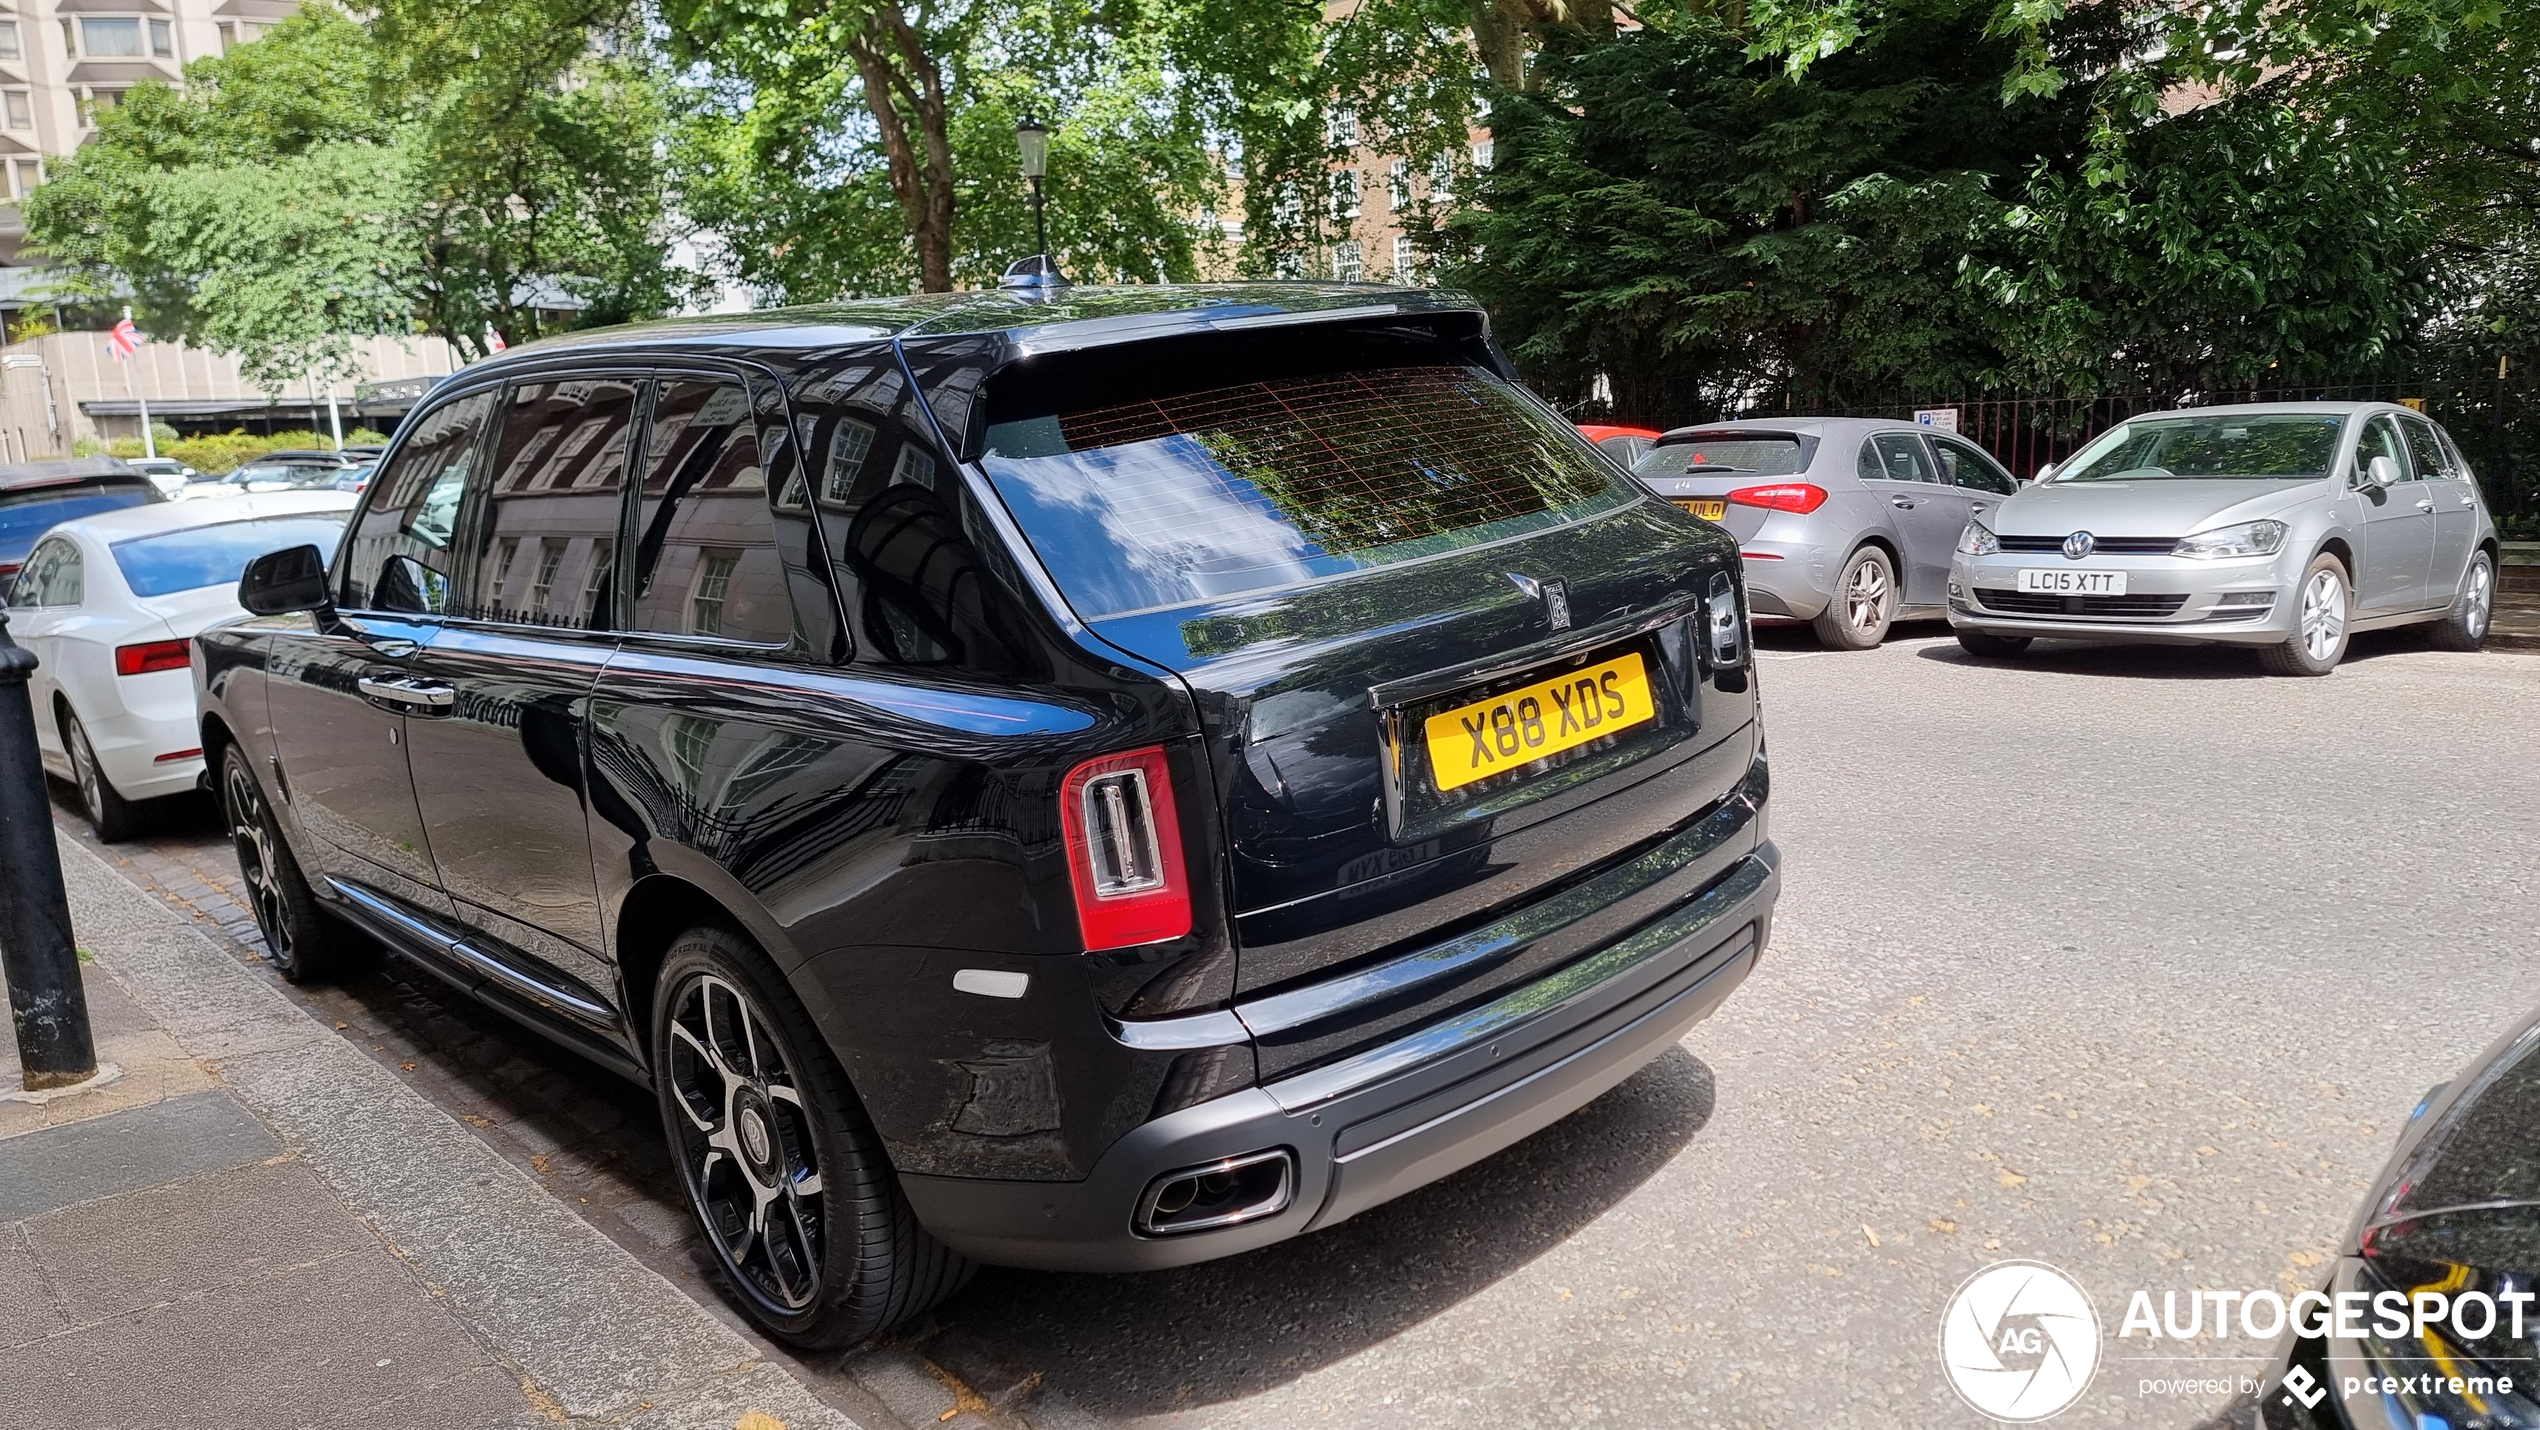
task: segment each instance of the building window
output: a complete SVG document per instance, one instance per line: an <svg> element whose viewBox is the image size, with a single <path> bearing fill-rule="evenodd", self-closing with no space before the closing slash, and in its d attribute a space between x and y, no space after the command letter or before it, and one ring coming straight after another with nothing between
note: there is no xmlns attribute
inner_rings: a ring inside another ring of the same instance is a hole
<svg viewBox="0 0 2540 1430"><path fill-rule="evenodd" d="M125 91L118 89L93 89L84 92L78 103L81 128L93 129L103 115L118 107Z"/></svg>
<svg viewBox="0 0 2540 1430"><path fill-rule="evenodd" d="M1333 275L1336 281L1351 283L1362 281L1364 277L1364 264L1362 247L1357 241L1353 240L1336 245L1333 254Z"/></svg>
<svg viewBox="0 0 2540 1430"><path fill-rule="evenodd" d="M932 490L936 488L936 465L933 458L914 443L902 445L896 459L891 480L892 485L916 485Z"/></svg>
<svg viewBox="0 0 2540 1430"><path fill-rule="evenodd" d="M1397 281L1408 284L1415 280L1417 255L1413 241L1408 235L1397 235L1393 241L1393 269Z"/></svg>
<svg viewBox="0 0 2540 1430"><path fill-rule="evenodd" d="M1473 164L1476 169L1488 169L1492 165L1495 148L1494 141L1487 139L1476 141L1471 147Z"/></svg>
<svg viewBox="0 0 2540 1430"><path fill-rule="evenodd" d="M15 176L15 192L17 197L25 198L43 183L41 160L20 158L14 162Z"/></svg>
<svg viewBox="0 0 2540 1430"><path fill-rule="evenodd" d="M32 128L32 107L30 91L22 89L0 90L0 110L4 110L6 123L10 129L24 130Z"/></svg>
<svg viewBox="0 0 2540 1430"><path fill-rule="evenodd" d="M1440 153L1430 165L1429 182L1430 196L1435 203L1452 200L1454 188L1454 170L1451 155Z"/></svg>
<svg viewBox="0 0 2540 1430"><path fill-rule="evenodd" d="M577 615L579 625L587 629L604 627L608 622L595 620L602 593L613 570L613 541L603 539L595 542L579 601Z"/></svg>
<svg viewBox="0 0 2540 1430"><path fill-rule="evenodd" d="M706 548L701 551L700 564L691 597L690 633L711 636L722 633L725 600L741 555L738 550Z"/></svg>
<svg viewBox="0 0 2540 1430"><path fill-rule="evenodd" d="M1327 117L1327 139L1329 147L1340 150L1354 149L1360 141L1359 124L1353 109L1339 108L1331 111Z"/></svg>
<svg viewBox="0 0 2540 1430"><path fill-rule="evenodd" d="M871 424L851 418L842 418L831 434L822 494L827 501L844 504L850 498L854 481L861 471L872 446L875 430Z"/></svg>
<svg viewBox="0 0 2540 1430"><path fill-rule="evenodd" d="M565 540L542 540L538 563L533 578L527 610L534 615L547 615L555 577L567 547Z"/></svg>
<svg viewBox="0 0 2540 1430"><path fill-rule="evenodd" d="M1334 171L1332 180L1333 186L1332 209L1334 221L1345 224L1359 217L1362 211L1362 179L1360 171L1354 168Z"/></svg>
<svg viewBox="0 0 2540 1430"><path fill-rule="evenodd" d="M1410 202L1410 165L1407 159L1395 159L1390 165L1386 186L1389 208L1399 210L1407 207Z"/></svg>
<svg viewBox="0 0 2540 1430"><path fill-rule="evenodd" d="M141 20L133 17L89 18L80 20L80 53L87 58L137 57L143 54Z"/></svg>
<svg viewBox="0 0 2540 1430"><path fill-rule="evenodd" d="M22 53L17 22L13 20L0 20L0 59L22 59Z"/></svg>
<svg viewBox="0 0 2540 1430"><path fill-rule="evenodd" d="M237 28L233 22L218 22L215 26L220 53L226 54L238 44Z"/></svg>
<svg viewBox="0 0 2540 1430"><path fill-rule="evenodd" d="M150 19L148 23L151 54L157 58L174 58L171 22L163 19Z"/></svg>
<svg viewBox="0 0 2540 1430"><path fill-rule="evenodd" d="M76 57L78 53L74 38L74 21L70 18L64 17L59 20L62 32L65 54Z"/></svg>
<svg viewBox="0 0 2540 1430"><path fill-rule="evenodd" d="M494 576L490 589L493 604L497 609L501 609L513 566L518 554L520 542L518 537L506 537L498 544L498 554Z"/></svg>

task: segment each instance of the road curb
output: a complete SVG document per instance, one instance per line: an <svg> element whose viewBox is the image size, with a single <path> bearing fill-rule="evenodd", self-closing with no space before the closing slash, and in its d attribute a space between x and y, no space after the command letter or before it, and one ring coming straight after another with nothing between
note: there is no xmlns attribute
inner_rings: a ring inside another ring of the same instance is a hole
<svg viewBox="0 0 2540 1430"><path fill-rule="evenodd" d="M651 1430L726 1430L753 1409L795 1430L858 1430L854 1421L830 1407L679 1289L573 1214L430 1102L312 1019L84 847L61 839L64 873L80 938L131 995L341 1196L493 1352L519 1369L532 1402L542 1408L522 1424L621 1423Z"/></svg>

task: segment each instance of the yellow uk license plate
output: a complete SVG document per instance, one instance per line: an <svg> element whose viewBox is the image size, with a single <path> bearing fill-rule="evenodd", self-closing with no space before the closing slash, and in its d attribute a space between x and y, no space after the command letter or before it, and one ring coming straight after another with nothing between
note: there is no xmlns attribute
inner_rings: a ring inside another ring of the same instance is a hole
<svg viewBox="0 0 2540 1430"><path fill-rule="evenodd" d="M1424 726L1436 787L1444 792L1504 771L1518 769L1555 754L1654 719L1657 712L1641 655L1631 653L1428 717Z"/></svg>
<svg viewBox="0 0 2540 1430"><path fill-rule="evenodd" d="M1675 504L1697 517L1715 522L1725 518L1725 499L1686 499L1676 499Z"/></svg>

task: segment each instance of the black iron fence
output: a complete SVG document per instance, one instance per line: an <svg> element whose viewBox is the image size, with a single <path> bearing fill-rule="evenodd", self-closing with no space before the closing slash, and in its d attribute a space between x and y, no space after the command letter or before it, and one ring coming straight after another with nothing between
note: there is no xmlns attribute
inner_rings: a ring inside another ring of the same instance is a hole
<svg viewBox="0 0 2540 1430"><path fill-rule="evenodd" d="M2280 401L2391 401L2417 407L2445 426L2475 469L2496 518L2508 537L2540 538L2540 387L2530 366L2515 360L2483 371L2452 368L2402 376L2323 383L2256 383L2188 392L2126 392L2087 396L1992 393L1972 396L1903 398L1887 403L1833 405L1792 403L1787 397L1747 405L1706 392L1700 385L1665 378L1599 385L1593 396L1546 391L1573 419L1666 428L1704 422L1810 416L1874 417L1910 421L1920 412L1949 412L1959 434L1981 444L2022 478L2068 457L2106 429L2138 413L2181 407Z"/></svg>

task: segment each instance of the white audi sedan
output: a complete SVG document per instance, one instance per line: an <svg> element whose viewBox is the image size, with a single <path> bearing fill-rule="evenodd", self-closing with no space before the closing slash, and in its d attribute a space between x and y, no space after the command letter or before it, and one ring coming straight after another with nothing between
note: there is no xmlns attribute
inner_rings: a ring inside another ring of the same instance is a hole
<svg viewBox="0 0 2540 1430"><path fill-rule="evenodd" d="M190 640L199 630L243 615L234 595L244 565L265 552L311 543L332 552L356 498L350 493L314 491L135 506L66 521L50 529L30 552L9 593L9 630L40 659L30 685L42 755L48 771L75 784L99 839L113 841L134 832L136 802L193 790L203 771L190 672Z"/></svg>
<svg viewBox="0 0 2540 1430"><path fill-rule="evenodd" d="M2355 631L2422 623L2448 649L2475 650L2485 640L2496 582L2498 534L2473 474L2448 434L2417 411L2382 403L2285 403L2162 411L2129 419L1965 527L1948 578L1948 618L1968 652L1997 659L2016 656L2036 637L2124 642L2223 643L2250 646L2273 674L2320 675L2336 667Z"/></svg>

